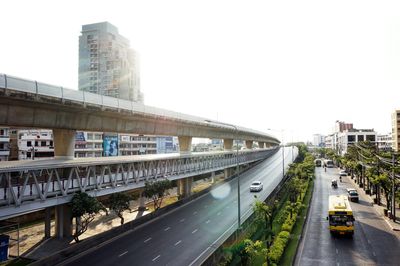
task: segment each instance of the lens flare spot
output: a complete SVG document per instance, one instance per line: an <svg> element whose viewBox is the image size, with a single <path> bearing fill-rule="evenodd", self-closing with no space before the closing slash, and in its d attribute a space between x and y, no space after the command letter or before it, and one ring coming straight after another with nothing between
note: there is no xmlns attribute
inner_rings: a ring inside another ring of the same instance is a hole
<svg viewBox="0 0 400 266"><path fill-rule="evenodd" d="M228 196L231 190L231 186L227 183L224 184L211 191L211 194L214 198L218 199L222 199Z"/></svg>

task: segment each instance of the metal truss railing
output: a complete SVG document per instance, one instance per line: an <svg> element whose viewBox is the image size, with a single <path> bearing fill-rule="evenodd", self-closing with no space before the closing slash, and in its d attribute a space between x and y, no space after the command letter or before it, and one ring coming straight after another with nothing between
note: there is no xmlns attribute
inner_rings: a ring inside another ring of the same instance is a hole
<svg viewBox="0 0 400 266"><path fill-rule="evenodd" d="M39 203L57 199L50 205L54 205L69 201L73 194L78 191L85 192L98 196L143 187L145 181L163 179L174 180L220 170L236 166L236 152L216 152L214 153L199 153L165 157L160 159L114 160L108 163L96 163L95 158L92 164L87 163L74 165L46 165L40 166L40 162L33 167L20 170L14 168L0 171L0 214L2 209L9 207L20 207L28 202L31 206L33 202ZM239 151L239 164L246 164L265 159L278 149L261 149L261 150Z"/></svg>

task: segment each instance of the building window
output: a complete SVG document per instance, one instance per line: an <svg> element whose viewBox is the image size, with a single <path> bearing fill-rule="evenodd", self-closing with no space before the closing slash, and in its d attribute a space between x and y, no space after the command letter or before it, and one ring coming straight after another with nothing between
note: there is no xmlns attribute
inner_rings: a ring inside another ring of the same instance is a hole
<svg viewBox="0 0 400 266"><path fill-rule="evenodd" d="M358 140L357 141L359 142L364 141L364 135L359 135L357 136Z"/></svg>
<svg viewBox="0 0 400 266"><path fill-rule="evenodd" d="M46 146L46 141L41 141L41 145L42 147Z"/></svg>
<svg viewBox="0 0 400 266"><path fill-rule="evenodd" d="M27 141L27 146L30 147L32 146L31 141Z"/></svg>
<svg viewBox="0 0 400 266"><path fill-rule="evenodd" d="M367 141L375 142L375 135L367 135L366 138Z"/></svg>
<svg viewBox="0 0 400 266"><path fill-rule="evenodd" d="M355 142L355 136L354 135L350 135L346 138L348 138L348 142Z"/></svg>

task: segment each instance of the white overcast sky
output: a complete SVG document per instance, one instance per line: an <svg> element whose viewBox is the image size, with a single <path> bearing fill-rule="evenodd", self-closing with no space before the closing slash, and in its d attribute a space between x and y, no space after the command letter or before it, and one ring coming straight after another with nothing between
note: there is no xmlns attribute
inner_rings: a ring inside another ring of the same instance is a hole
<svg viewBox="0 0 400 266"><path fill-rule="evenodd" d="M83 24L107 21L118 27L120 33L131 41L131 47L140 54L141 88L145 97L145 104L226 122L266 132L270 129L286 129L285 138L297 140L312 139L313 133L330 134L336 120L352 122L356 128L373 128L380 133L388 133L391 129L391 112L400 105L400 1L221 1L215 0L183 1L131 1L29 1L7 0L0 3L0 72L12 75L76 89L78 85L78 38Z"/></svg>

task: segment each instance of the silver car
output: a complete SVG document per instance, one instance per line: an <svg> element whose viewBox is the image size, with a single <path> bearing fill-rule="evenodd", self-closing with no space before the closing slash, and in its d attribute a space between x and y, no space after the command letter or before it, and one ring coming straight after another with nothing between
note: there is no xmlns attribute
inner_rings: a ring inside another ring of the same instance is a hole
<svg viewBox="0 0 400 266"><path fill-rule="evenodd" d="M263 189L263 185L261 181L254 181L250 186L250 192L255 192L253 191L257 192L261 191Z"/></svg>

